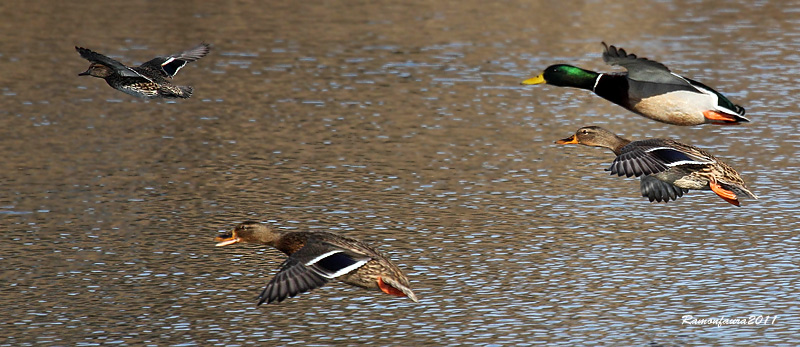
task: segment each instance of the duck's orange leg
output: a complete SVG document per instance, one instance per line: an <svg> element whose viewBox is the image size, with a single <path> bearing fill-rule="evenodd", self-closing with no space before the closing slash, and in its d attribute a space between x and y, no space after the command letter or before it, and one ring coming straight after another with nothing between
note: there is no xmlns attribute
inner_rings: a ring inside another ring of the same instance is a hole
<svg viewBox="0 0 800 347"><path fill-rule="evenodd" d="M405 297L407 295L406 294L399 290L384 282L381 277L378 277L377 280L378 285L381 291L385 292L384 293L392 295L401 297Z"/></svg>
<svg viewBox="0 0 800 347"><path fill-rule="evenodd" d="M724 200L738 207L740 204L735 193L731 191L724 188L715 181L710 181L709 186L716 194Z"/></svg>
<svg viewBox="0 0 800 347"><path fill-rule="evenodd" d="M736 123L737 119L733 116L719 112L711 110L707 110L709 111L703 111L703 113L704 117L711 120Z"/></svg>

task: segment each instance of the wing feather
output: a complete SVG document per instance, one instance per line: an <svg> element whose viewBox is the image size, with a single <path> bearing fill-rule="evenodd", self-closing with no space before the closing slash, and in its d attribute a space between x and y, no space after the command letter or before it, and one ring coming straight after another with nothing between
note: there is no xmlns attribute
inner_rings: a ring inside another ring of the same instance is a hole
<svg viewBox="0 0 800 347"><path fill-rule="evenodd" d="M99 53L93 51L85 48L75 46L76 49L83 58L93 63L104 65L112 69L122 76L127 77L140 77L150 82L154 82L152 80L146 77L116 60Z"/></svg>
<svg viewBox="0 0 800 347"><path fill-rule="evenodd" d="M271 279L258 298L258 305L265 303L280 302L303 292L309 291L322 286L326 284L328 280L316 272L307 267L293 257L289 257L282 265L280 271Z"/></svg>

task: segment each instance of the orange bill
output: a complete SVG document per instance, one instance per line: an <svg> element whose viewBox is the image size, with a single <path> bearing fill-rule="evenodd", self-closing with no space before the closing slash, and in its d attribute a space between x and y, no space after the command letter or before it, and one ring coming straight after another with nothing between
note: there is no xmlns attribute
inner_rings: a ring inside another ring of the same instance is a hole
<svg viewBox="0 0 800 347"><path fill-rule="evenodd" d="M381 277L378 277L377 280L378 285L381 291L387 294L388 294L401 297L406 297L406 294L399 290L384 282Z"/></svg>
<svg viewBox="0 0 800 347"><path fill-rule="evenodd" d="M728 202L738 207L740 204L735 193L731 191L724 188L715 181L709 182L709 186L719 197Z"/></svg>
<svg viewBox="0 0 800 347"><path fill-rule="evenodd" d="M704 117L708 119L717 121L726 122L730 122L734 123L738 122L736 118L734 116L715 111L711 110L708 110L703 112Z"/></svg>
<svg viewBox="0 0 800 347"><path fill-rule="evenodd" d="M555 141L556 144L579 144L577 137L578 136L573 135L573 136L563 139Z"/></svg>
<svg viewBox="0 0 800 347"><path fill-rule="evenodd" d="M215 237L215 241L219 242L215 245L215 246L219 247L237 243L241 241L236 235L237 234L233 231Z"/></svg>

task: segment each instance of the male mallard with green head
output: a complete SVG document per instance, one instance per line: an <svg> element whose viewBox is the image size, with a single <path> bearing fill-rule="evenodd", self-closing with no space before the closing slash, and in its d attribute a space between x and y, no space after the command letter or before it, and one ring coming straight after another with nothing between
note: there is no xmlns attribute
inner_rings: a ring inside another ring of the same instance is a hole
<svg viewBox="0 0 800 347"><path fill-rule="evenodd" d="M525 80L521 84L528 85L545 83L562 87L572 87L590 90L599 96L642 116L665 123L684 126L708 123L723 124L735 124L749 121L744 115L746 109L733 103L720 93L701 83L673 73L661 63L636 56L614 46L608 46L603 42L604 47L603 58L607 64L625 67L628 73L599 73L564 64L553 65L549 67L539 76Z"/></svg>
<svg viewBox="0 0 800 347"><path fill-rule="evenodd" d="M217 246L224 246L240 242L252 243L274 247L289 256L282 264L279 271L267 285L258 298L258 305L265 303L280 302L287 298L325 285L329 280L336 279L354 286L381 291L394 296L407 297L417 303L418 299L410 288L409 281L403 272L385 256L363 242L332 233L319 231L309 232L279 232L264 224L249 221L240 224L231 231L216 237Z"/></svg>
<svg viewBox="0 0 800 347"><path fill-rule="evenodd" d="M736 170L707 152L699 148L668 139L649 139L637 141L631 141L618 136L605 129L595 126L588 126L579 129L572 137L556 141L557 144L579 144L607 148L613 151L617 156L607 170L616 175L630 177L641 177L641 188L642 196L648 197L650 201L666 202L677 199L689 190L711 190L724 200L739 207L738 194L758 199L747 187L744 181Z"/></svg>

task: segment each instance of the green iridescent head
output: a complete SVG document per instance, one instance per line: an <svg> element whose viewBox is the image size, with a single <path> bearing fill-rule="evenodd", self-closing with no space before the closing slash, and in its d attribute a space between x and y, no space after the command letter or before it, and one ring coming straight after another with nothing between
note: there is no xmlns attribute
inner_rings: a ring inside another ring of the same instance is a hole
<svg viewBox="0 0 800 347"><path fill-rule="evenodd" d="M595 72L564 64L558 64L547 67L543 73L536 77L528 79L522 82L523 85L529 85L545 83L557 86L566 87L573 87L592 90L599 74Z"/></svg>

